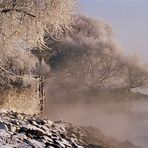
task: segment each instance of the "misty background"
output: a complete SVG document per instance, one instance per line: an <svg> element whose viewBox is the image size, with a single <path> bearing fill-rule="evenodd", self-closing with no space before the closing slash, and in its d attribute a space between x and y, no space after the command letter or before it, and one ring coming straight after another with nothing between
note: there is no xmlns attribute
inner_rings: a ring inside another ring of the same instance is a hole
<svg viewBox="0 0 148 148"><path fill-rule="evenodd" d="M148 7L148 1L146 0L81 0L81 6L82 12L90 16L100 19L104 20L113 26L117 39L121 44L124 48L126 54L131 54L129 53L135 52L141 55L146 61L148 57L148 40L147 42L148 36L148 20L147 16L148 12L147 5Z"/></svg>
<svg viewBox="0 0 148 148"><path fill-rule="evenodd" d="M148 112L147 107L148 102L146 100L148 97L140 94L126 93L125 91L119 90L112 91L106 90L89 90L84 91L79 89L71 93L71 87L66 88L65 85L57 86L60 88L56 88L55 83L54 79L50 79L46 88L47 96L49 103L47 110L47 113L50 119L55 120L61 119L78 125L93 126L97 127L103 131L107 136L114 137L120 141L129 140L135 144L147 148L148 133L146 132L148 128L147 125L148 122L147 117ZM118 0L81 0L81 12L89 16L106 22L112 26L115 37L123 49L123 53L129 56L133 53L135 53L143 57L145 61L147 61L148 55L147 47L148 29L148 21L147 17L148 11L147 7L148 1L144 0L140 1L136 0L124 0L126 1ZM74 41L74 44L78 49L90 47L86 44L84 47L76 41ZM63 75L59 72L58 78L56 81L60 82L62 80L61 75ZM83 83L81 81L77 81L76 88L80 87ZM67 49L67 41L63 48ZM89 40L91 46L94 41ZM58 60L56 61L62 64L62 59L60 62ZM118 82L117 76L114 80ZM66 53L62 52L61 57ZM73 48L70 44L69 49ZM68 64L72 61L68 60ZM80 72L83 69L79 69ZM147 93L147 90L144 92ZM72 84L72 80L70 83ZM64 95L62 94L64 91ZM56 94L54 97L54 93ZM55 87L54 89L51 88Z"/></svg>

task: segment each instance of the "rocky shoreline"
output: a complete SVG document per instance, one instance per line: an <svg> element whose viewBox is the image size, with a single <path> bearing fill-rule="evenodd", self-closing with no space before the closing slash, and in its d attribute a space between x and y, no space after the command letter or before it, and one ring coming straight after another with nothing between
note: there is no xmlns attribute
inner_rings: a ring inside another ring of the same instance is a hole
<svg viewBox="0 0 148 148"><path fill-rule="evenodd" d="M91 148L140 148L135 146L130 142L128 141L124 142L120 142L114 139L104 136L98 129L91 127L89 127L75 126L69 123L67 123L63 121L59 121L53 122L47 119L48 118L44 118L34 115L28 115L11 111L0 112L0 148L84 148L82 147Z"/></svg>

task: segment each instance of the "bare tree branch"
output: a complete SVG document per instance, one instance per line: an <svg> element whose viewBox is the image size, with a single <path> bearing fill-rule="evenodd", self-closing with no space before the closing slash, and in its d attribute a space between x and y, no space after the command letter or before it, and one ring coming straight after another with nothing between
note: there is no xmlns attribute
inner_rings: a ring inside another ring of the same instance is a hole
<svg viewBox="0 0 148 148"><path fill-rule="evenodd" d="M35 18L36 16L32 14L27 12L20 9L16 9L10 8L12 9L5 9L1 10L1 13L6 13L14 11L16 12L23 13L26 15L30 16Z"/></svg>

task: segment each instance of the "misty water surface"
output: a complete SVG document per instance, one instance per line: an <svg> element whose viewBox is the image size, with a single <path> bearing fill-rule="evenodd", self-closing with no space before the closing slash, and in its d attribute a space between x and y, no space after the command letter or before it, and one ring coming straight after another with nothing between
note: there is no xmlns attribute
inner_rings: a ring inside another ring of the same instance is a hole
<svg viewBox="0 0 148 148"><path fill-rule="evenodd" d="M52 120L57 120L62 119L69 122L80 125L93 126L97 127L106 135L112 137L114 137L119 140L129 140L135 144L147 148L148 144L148 110L147 105L148 107L148 101L125 101L127 102L102 103L92 104L94 103L86 104L76 104L78 105L70 104L57 104L53 105L50 107L49 118ZM50 111L53 110L53 112Z"/></svg>

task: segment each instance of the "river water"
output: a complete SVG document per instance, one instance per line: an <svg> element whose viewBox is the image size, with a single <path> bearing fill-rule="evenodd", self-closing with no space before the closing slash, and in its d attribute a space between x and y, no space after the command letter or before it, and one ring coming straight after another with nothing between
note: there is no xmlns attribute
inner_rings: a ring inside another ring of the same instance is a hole
<svg viewBox="0 0 148 148"><path fill-rule="evenodd" d="M49 118L52 120L57 120L62 119L71 123L79 125L92 126L99 127L97 128L101 129L102 133L108 136L113 137L119 140L123 141L128 140L135 144L136 145L141 146L144 148L148 148L148 101L142 101L131 101L117 102L95 103L88 103L73 105L75 104L55 104L50 107Z"/></svg>

